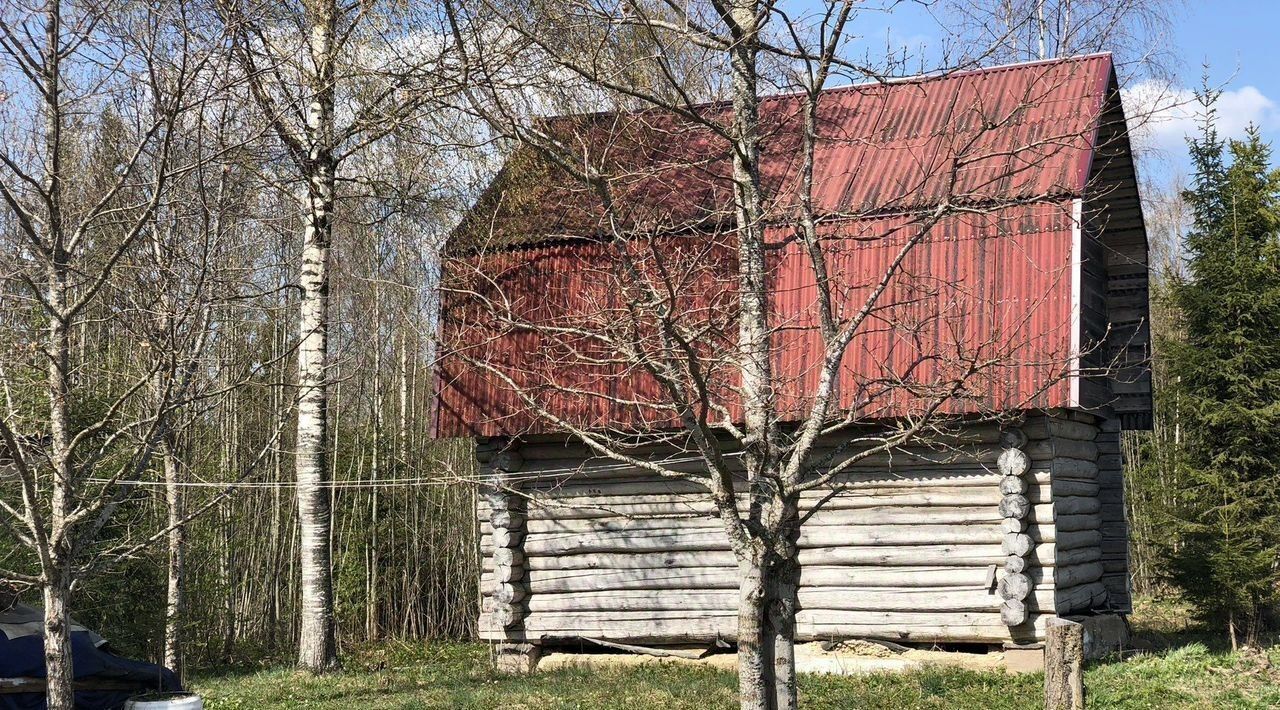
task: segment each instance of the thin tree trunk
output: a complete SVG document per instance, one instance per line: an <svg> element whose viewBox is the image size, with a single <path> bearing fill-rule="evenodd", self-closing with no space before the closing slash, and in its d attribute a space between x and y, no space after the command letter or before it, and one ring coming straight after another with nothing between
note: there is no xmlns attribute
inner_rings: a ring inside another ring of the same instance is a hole
<svg viewBox="0 0 1280 710"><path fill-rule="evenodd" d="M236 631L235 599L231 549L233 544L232 521L229 501L223 501L219 506L221 521L221 549L219 559L219 575L222 587L222 612L224 620L221 655L223 663L230 663L234 650Z"/></svg>
<svg viewBox="0 0 1280 710"><path fill-rule="evenodd" d="M374 280L373 285L374 313L373 318L374 337L373 341L374 357L372 378L373 396L373 423L371 461L371 478L375 483L370 492L370 535L368 543L368 569L366 603L366 635L369 640L377 640L380 635L379 609L381 600L379 581L379 492L376 483L380 478L383 416L382 380L383 352L384 345L381 336L381 323L382 307L378 282Z"/></svg>
<svg viewBox="0 0 1280 710"><path fill-rule="evenodd" d="M740 705L743 710L769 710L770 700L769 666L772 660L765 657L767 649L764 637L764 612L766 593L763 566L756 560L739 561L740 580L737 630L738 638L738 664Z"/></svg>
<svg viewBox="0 0 1280 710"><path fill-rule="evenodd" d="M68 608L70 603L69 570L65 568L55 571L51 576L47 571L43 592L44 614L44 653L47 681L47 707L51 710L74 710L73 671Z"/></svg>
<svg viewBox="0 0 1280 710"><path fill-rule="evenodd" d="M52 240L48 281L47 307L53 316L50 320L47 356L50 417L50 445L53 473L51 497L49 549L41 550L42 591L44 599L44 649L47 683L47 707L51 710L72 710L74 704L73 677L68 609L71 579L70 548L73 543L71 532L65 528L72 506L74 469L71 454L70 388L71 384L71 344L68 318L69 258L63 238L62 211L61 86L60 65L62 30L60 0L48 4L45 32L46 59L44 81L46 116L45 192L48 206L46 229Z"/></svg>
<svg viewBox="0 0 1280 710"><path fill-rule="evenodd" d="M800 573L797 543L799 537L798 498L788 498L777 502L780 522L774 549L775 558L766 569L771 569L766 580L768 594L766 612L773 661L772 678L775 710L797 710L797 694L795 656L795 619L797 608L797 592Z"/></svg>
<svg viewBox="0 0 1280 710"><path fill-rule="evenodd" d="M47 682L47 705L50 710L72 710L74 704L73 675L68 609L71 585L69 551L72 542L67 520L71 510L73 466L70 457L70 346L69 333L64 318L55 318L51 320L49 361L50 433L54 475L52 483L50 548L42 553L42 572L44 607L44 652ZM66 312L67 274L65 256L59 247L50 276L49 301L55 313Z"/></svg>
<svg viewBox="0 0 1280 710"><path fill-rule="evenodd" d="M181 677L183 673L181 635L185 608L183 595L185 568L185 525L181 522L184 512L183 497L179 479L179 464L175 437L168 432L161 443L164 471L168 526L168 559L163 664Z"/></svg>
<svg viewBox="0 0 1280 710"><path fill-rule="evenodd" d="M744 456L751 506L748 516L758 521L767 495L763 481L775 457L776 422L773 415L770 330L768 319L768 294L759 170L760 140L757 54L759 49L760 7L758 0L734 0L728 13L734 41L730 54L733 107L733 177L738 256L739 337L738 353L746 435ZM773 652L774 638L766 635L766 612L771 584L765 550L752 550L739 554L740 590L738 622L740 703L743 710L769 710L774 701Z"/></svg>

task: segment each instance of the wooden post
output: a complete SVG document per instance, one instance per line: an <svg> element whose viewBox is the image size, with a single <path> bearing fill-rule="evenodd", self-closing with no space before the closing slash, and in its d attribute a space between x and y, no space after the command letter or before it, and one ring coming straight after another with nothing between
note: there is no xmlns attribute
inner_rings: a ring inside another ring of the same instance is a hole
<svg viewBox="0 0 1280 710"><path fill-rule="evenodd" d="M1084 628L1082 624L1061 618L1053 618L1048 621L1046 627L1045 670L1045 710L1081 710L1085 707L1083 678Z"/></svg>

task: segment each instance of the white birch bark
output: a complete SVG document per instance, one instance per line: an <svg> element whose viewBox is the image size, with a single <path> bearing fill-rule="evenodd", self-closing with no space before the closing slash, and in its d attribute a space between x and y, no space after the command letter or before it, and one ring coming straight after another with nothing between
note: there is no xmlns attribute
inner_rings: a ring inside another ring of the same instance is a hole
<svg viewBox="0 0 1280 710"><path fill-rule="evenodd" d="M310 71L306 85L311 95L306 118L308 152L305 164L307 184L301 266L300 343L298 350L298 375L299 393L295 466L300 530L301 601L298 667L314 672L323 672L337 666L331 551L332 523L328 485L331 475L328 463L329 307L329 274L335 182L333 149L334 115L334 55L338 9L332 0L318 0L308 4Z"/></svg>

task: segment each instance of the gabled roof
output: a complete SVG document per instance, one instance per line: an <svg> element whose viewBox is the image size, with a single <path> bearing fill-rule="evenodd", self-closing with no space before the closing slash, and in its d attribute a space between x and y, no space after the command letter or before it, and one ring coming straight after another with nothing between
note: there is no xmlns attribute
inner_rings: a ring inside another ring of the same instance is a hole
<svg viewBox="0 0 1280 710"><path fill-rule="evenodd" d="M881 303L842 357L837 408L874 419L911 415L929 388L975 360L993 362L941 411L958 415L1004 410L1110 406L1120 389L1074 374L1094 342L1115 339L1106 322L1127 322L1134 337L1093 350L1100 360L1118 350L1138 374L1130 409L1149 411L1149 376L1145 380L1146 246L1124 121L1109 55L1096 55L823 91L819 103L813 198L839 309L855 309L885 273L894 272ZM576 427L638 430L678 426L663 388L644 370L572 333L626 328L627 310L618 298L618 259L602 242L620 236L642 272L653 267L679 275L683 285L668 306L712 352L733 351L736 332L732 319L737 270L728 142L712 130L669 112L645 111L552 119L546 128L575 150L575 168L590 167L608 183L613 212L607 215L599 193L532 151L518 151L451 240L450 250L465 267L447 273L436 420L437 435L510 435L550 431L545 419L530 411L529 398ZM798 196L803 100L782 95L762 102L762 185L766 194L770 316L777 329L774 357L775 393L782 417L803 417L823 355L809 255L793 237ZM737 415L735 368L722 366L706 374L716 407ZM485 314L484 302L502 302L511 311L505 326ZM917 229L928 233L894 268L904 241ZM1117 273L1133 286L1132 303L1118 299ZM935 223L922 216L944 203L954 207ZM727 117L727 108L709 104L700 113Z"/></svg>
<svg viewBox="0 0 1280 710"><path fill-rule="evenodd" d="M1080 195L1085 188L1096 121L1103 104L1112 70L1110 55L1102 54L824 90L819 99L813 199L820 216L860 217L930 208L943 200L969 204ZM456 252L484 244L512 246L633 231L674 233L730 223L732 190L728 141L703 125L668 111L649 110L626 113L603 113L551 119L544 126L575 154L575 168L597 171L610 185L615 213L608 220L599 195L578 178L529 149L517 151L456 233L451 248ZM804 100L800 95L765 98L760 108L762 139L761 181L775 219L782 220L797 204ZM719 103L697 107L700 117L727 124L731 111Z"/></svg>

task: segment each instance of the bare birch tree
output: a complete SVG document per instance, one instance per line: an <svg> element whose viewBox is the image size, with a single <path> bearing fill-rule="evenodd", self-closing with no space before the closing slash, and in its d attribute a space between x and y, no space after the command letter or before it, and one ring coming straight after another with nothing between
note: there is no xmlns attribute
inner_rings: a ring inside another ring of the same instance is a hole
<svg viewBox="0 0 1280 710"><path fill-rule="evenodd" d="M392 134L447 88L450 73L448 45L440 42L429 6L416 4L340 2L336 0L306 0L288 3L228 1L221 4L223 16L236 39L236 55L263 118L273 129L290 169L280 179L297 187L297 202L302 217L300 330L295 468L299 519L302 600L298 666L319 673L337 666L331 551L332 521L328 483L331 479L329 395L334 370L329 351L331 254L336 221L340 219L341 183L358 183L361 176L342 174L343 164L352 154Z"/></svg>

